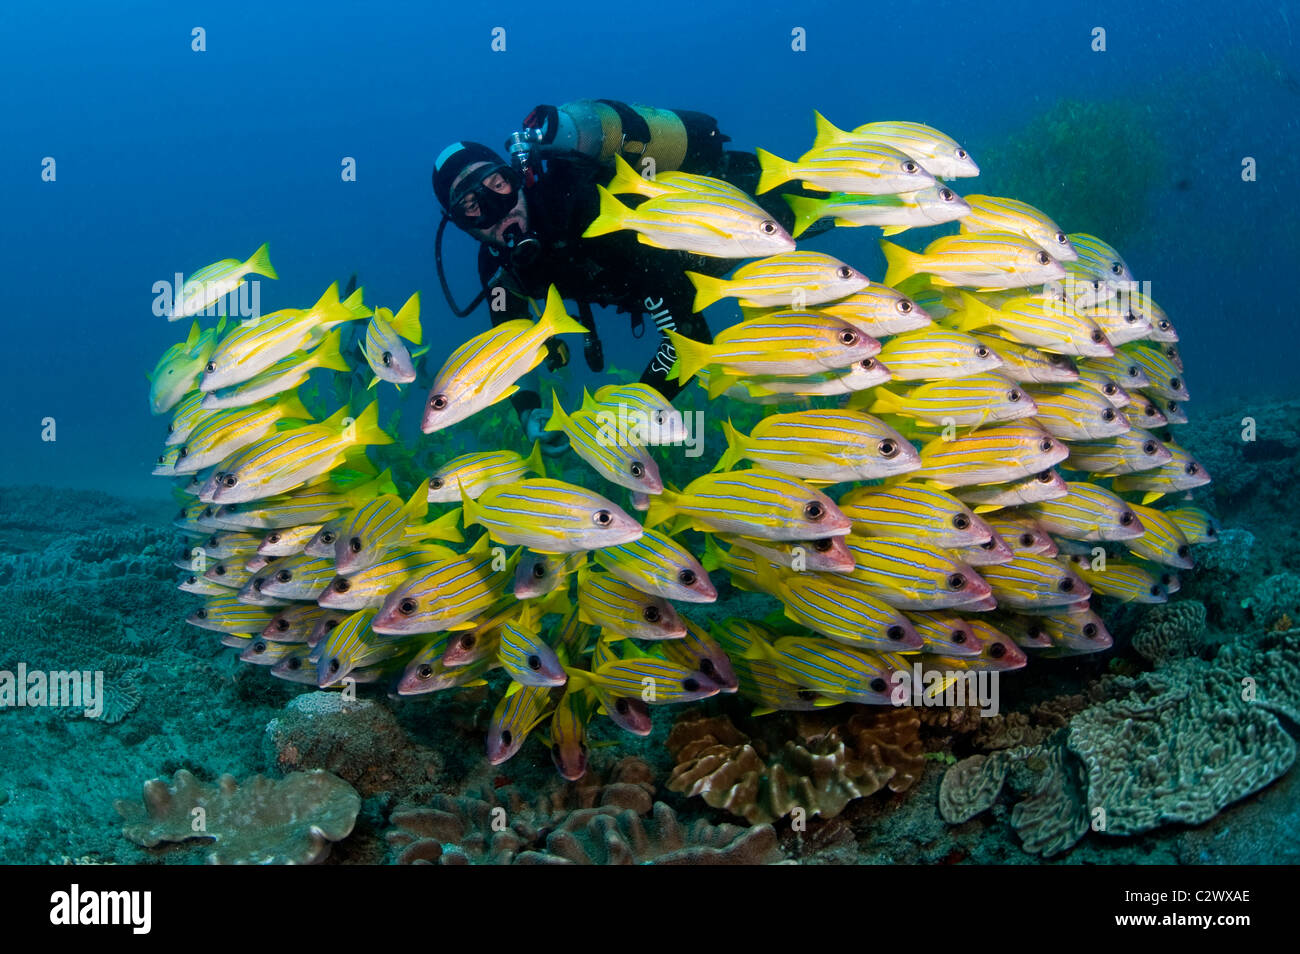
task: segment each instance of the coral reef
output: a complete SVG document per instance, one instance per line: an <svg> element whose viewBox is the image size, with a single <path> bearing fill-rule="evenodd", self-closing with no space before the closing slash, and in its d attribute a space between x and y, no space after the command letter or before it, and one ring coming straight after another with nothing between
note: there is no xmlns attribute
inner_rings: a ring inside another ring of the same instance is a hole
<svg viewBox="0 0 1300 954"><path fill-rule="evenodd" d="M862 709L841 724L811 731L805 719L803 741L788 740L773 748L742 733L726 717L685 716L675 724L666 744L677 762L667 783L669 790L701 796L708 805L726 810L755 824L780 819L799 809L805 814L831 818L839 814L850 801L876 793L886 787L898 793L910 787L923 769L924 757L919 737L920 719L912 709Z"/></svg>
<svg viewBox="0 0 1300 954"><path fill-rule="evenodd" d="M1156 664L1196 654L1206 625L1206 607L1196 600L1180 600L1175 602L1155 605L1145 612L1133 636L1132 645L1136 652Z"/></svg>
<svg viewBox="0 0 1300 954"><path fill-rule="evenodd" d="M233 776L225 775L214 785L203 785L190 771L178 770L170 785L164 778L145 782L142 801L119 800L114 807L126 823L122 834L135 843L151 849L164 842L181 842L200 837L216 841L206 860L213 864L314 864L328 856L331 843L342 840L352 832L362 801L350 784L325 771L295 772L278 781L256 776L239 785Z"/></svg>
<svg viewBox="0 0 1300 954"><path fill-rule="evenodd" d="M1288 572L1268 576L1257 585L1246 604L1257 624L1269 628L1276 628L1277 624L1284 619L1290 620L1300 616L1300 575Z"/></svg>

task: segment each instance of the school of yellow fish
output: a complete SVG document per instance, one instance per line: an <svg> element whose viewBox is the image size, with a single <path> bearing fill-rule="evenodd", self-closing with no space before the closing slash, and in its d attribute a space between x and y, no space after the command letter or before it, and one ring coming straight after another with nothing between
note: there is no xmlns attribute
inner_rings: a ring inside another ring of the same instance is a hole
<svg viewBox="0 0 1300 954"><path fill-rule="evenodd" d="M762 193L790 182L826 197L786 196L796 219L792 236L748 195L717 179L671 171L644 179L619 159L589 236L630 228L644 244L748 261L724 279L690 273L699 309L733 298L745 316L705 344L672 333L679 381L698 380L724 421L728 401L802 406L766 416L746 434L725 421L726 449L713 469L680 488L664 484L650 446L669 454L687 430L682 413L650 386L607 384L567 411L556 394L550 424L602 481L628 492L629 509L593 489L547 478L540 454L495 448L455 457L404 494L369 462L365 448L394 440L379 426L377 401L314 421L296 391L314 368L346 373L364 361L378 383L411 384L422 338L418 293L394 313L331 286L314 305L193 332L164 355L150 378L153 413L172 415L166 449L154 472L183 482L184 590L206 598L188 619L278 677L324 688L381 682L403 697L486 683L503 686L486 743L493 764L512 757L536 729L565 779L586 772L589 724L602 716L635 735L650 733L652 708L736 691L761 711L891 703L899 672L952 673L1023 668L1029 656L1094 653L1112 642L1091 598L1163 603L1178 587L1177 570L1192 567L1191 546L1216 539L1214 520L1185 500L1210 477L1164 430L1185 422L1186 385L1170 319L1136 284L1120 253L1093 235L1066 233L1044 213L1012 198L957 194L945 182L979 174L973 158L944 133L913 122L876 122L845 132L818 114L813 148L793 162L759 149ZM503 323L457 347L434 378L420 425L427 434L455 425L512 394L556 335L583 332L553 287L537 318ZM956 221L959 229L915 251L881 240L889 269L882 284L829 255L796 249L795 237L824 217L843 227L880 226L886 235ZM197 272L179 292L170 320L199 316L253 275L276 277L264 246L246 261L224 260ZM744 618L697 626L676 604L715 602L720 569L734 586L774 596L785 619L765 625Z"/></svg>

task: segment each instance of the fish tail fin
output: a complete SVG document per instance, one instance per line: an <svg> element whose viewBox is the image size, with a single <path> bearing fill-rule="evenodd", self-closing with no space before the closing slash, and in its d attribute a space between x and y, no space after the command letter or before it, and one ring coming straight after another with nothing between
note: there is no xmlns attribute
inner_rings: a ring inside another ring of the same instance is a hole
<svg viewBox="0 0 1300 954"><path fill-rule="evenodd" d="M727 443L727 449L721 457L713 471L727 471L744 457L745 438L732 424L730 420L725 420L722 424Z"/></svg>
<svg viewBox="0 0 1300 954"><path fill-rule="evenodd" d="M677 380L683 385L710 361L711 346L685 337L672 330L665 329L665 333L674 347L677 355L674 365Z"/></svg>
<svg viewBox="0 0 1300 954"><path fill-rule="evenodd" d="M784 195L783 198L795 215L791 236L797 238L802 235L810 226L823 217L822 209L825 204L824 200L792 195Z"/></svg>
<svg viewBox="0 0 1300 954"><path fill-rule="evenodd" d="M269 259L269 244L265 243L257 249L244 265L249 272L273 279L279 278Z"/></svg>
<svg viewBox="0 0 1300 954"><path fill-rule="evenodd" d="M887 272L884 281L886 285L895 286L900 282L920 271L918 263L920 255L896 244L881 240L880 246L888 264Z"/></svg>
<svg viewBox="0 0 1300 954"><path fill-rule="evenodd" d="M902 410L902 402L899 395L882 386L877 386L871 393L874 399L866 408L867 413L874 414L896 414Z"/></svg>
<svg viewBox="0 0 1300 954"><path fill-rule="evenodd" d="M717 278L688 270L684 273L696 289L696 293L693 305L693 312L698 313L703 312L708 306L723 298L726 294L727 280Z"/></svg>
<svg viewBox="0 0 1300 954"><path fill-rule="evenodd" d="M424 536L456 543L462 543L465 539L459 528L463 515L463 506L453 509L429 523L425 529L427 531Z"/></svg>
<svg viewBox="0 0 1300 954"><path fill-rule="evenodd" d="M397 334L417 345L422 343L422 330L420 322L420 294L417 290L407 301L391 320L391 325Z"/></svg>
<svg viewBox="0 0 1300 954"><path fill-rule="evenodd" d="M645 529L651 529L671 519L676 513L675 505L678 495L666 487L660 494L650 496L644 524Z"/></svg>
<svg viewBox="0 0 1300 954"><path fill-rule="evenodd" d="M337 371L345 372L350 370L350 366L340 351L341 339L341 329L335 329L326 336L312 353L317 367Z"/></svg>
<svg viewBox="0 0 1300 954"><path fill-rule="evenodd" d="M558 396L558 391L552 390L553 406L553 410L552 415L543 428L548 431L564 431L570 420L569 417L563 409Z"/></svg>
<svg viewBox="0 0 1300 954"><path fill-rule="evenodd" d="M604 187L598 185L599 203L599 211L597 216L582 234L584 238L594 237L618 231L624 229L624 219L629 209L618 201L610 191Z"/></svg>
<svg viewBox="0 0 1300 954"><path fill-rule="evenodd" d="M546 306L539 321L545 329L545 337L549 338L555 335L565 333L586 333L590 330L567 314L562 297L555 286L551 285L548 290Z"/></svg>
<svg viewBox="0 0 1300 954"><path fill-rule="evenodd" d="M457 488L461 496L462 504L462 523L466 529L475 524L486 526L482 521L483 509L474 499L466 494L462 485L457 480ZM481 540L487 540L486 534Z"/></svg>
<svg viewBox="0 0 1300 954"><path fill-rule="evenodd" d="M706 571L711 573L721 569L724 565L725 552L721 548L712 534L705 534L705 551L699 562Z"/></svg>
<svg viewBox="0 0 1300 954"><path fill-rule="evenodd" d="M726 391L739 380L738 376L723 373L720 369L715 368L709 375L706 389L709 399L713 400Z"/></svg>
<svg viewBox="0 0 1300 954"><path fill-rule="evenodd" d="M358 319L370 317L373 315L373 310L366 307L363 302L363 294L364 290L362 287L358 287L341 303L342 307L350 313L353 318Z"/></svg>
<svg viewBox="0 0 1300 954"><path fill-rule="evenodd" d="M393 443L393 438L380 426L378 418L378 400L371 402L357 417L355 423L355 437L353 443L357 445L380 445Z"/></svg>
<svg viewBox="0 0 1300 954"><path fill-rule="evenodd" d="M764 193L794 178L792 170L793 163L783 159L776 155L761 148L756 148L755 152L760 164L761 172L756 190L758 194Z"/></svg>
<svg viewBox="0 0 1300 954"><path fill-rule="evenodd" d="M296 388L280 398L276 403L276 407L281 412L281 417L308 421L312 419L312 415L303 404Z"/></svg>
<svg viewBox="0 0 1300 954"><path fill-rule="evenodd" d="M832 123L819 111L814 110L814 115L816 134L811 148L816 149L850 139L850 135Z"/></svg>
<svg viewBox="0 0 1300 954"><path fill-rule="evenodd" d="M966 332L994 324L993 319L997 312L994 308L967 291L959 291L961 305L960 316L953 326L957 330Z"/></svg>
<svg viewBox="0 0 1300 954"><path fill-rule="evenodd" d="M423 519L428 513L428 503L429 479L426 478L407 501L403 510L413 519Z"/></svg>
<svg viewBox="0 0 1300 954"><path fill-rule="evenodd" d="M647 188L647 179L641 175L620 155L616 154L614 158L615 170L614 175L606 188L612 194L633 194L645 196L652 196L657 190Z"/></svg>
<svg viewBox="0 0 1300 954"><path fill-rule="evenodd" d="M527 468L540 477L545 478L546 474L543 454L542 454L540 442L535 440L530 454L525 460L525 464Z"/></svg>

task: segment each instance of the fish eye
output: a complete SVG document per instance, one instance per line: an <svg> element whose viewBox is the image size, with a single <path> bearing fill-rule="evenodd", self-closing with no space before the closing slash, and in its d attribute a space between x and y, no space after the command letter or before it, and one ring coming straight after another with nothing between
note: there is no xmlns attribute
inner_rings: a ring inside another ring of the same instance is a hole
<svg viewBox="0 0 1300 954"><path fill-rule="evenodd" d="M1027 532L1020 534L1019 541L1023 549L1032 546L1034 542L1034 536L1030 533Z"/></svg>
<svg viewBox="0 0 1300 954"><path fill-rule="evenodd" d="M215 364L212 362L208 362L205 366L205 373L213 373L215 370Z"/></svg>
<svg viewBox="0 0 1300 954"><path fill-rule="evenodd" d="M1159 585L1154 584L1148 589L1151 596L1157 597L1161 595L1161 591Z"/></svg>
<svg viewBox="0 0 1300 954"><path fill-rule="evenodd" d="M1064 245L1068 243L1067 236L1062 232L1057 231L1055 238L1058 244Z"/></svg>
<svg viewBox="0 0 1300 954"><path fill-rule="evenodd" d="M1177 402L1172 400L1166 400L1166 409L1170 412L1174 412L1177 410L1178 406Z"/></svg>
<svg viewBox="0 0 1300 954"><path fill-rule="evenodd" d="M949 589L954 590L960 590L964 588L966 584L966 579L963 573L954 573L949 575L947 581Z"/></svg>
<svg viewBox="0 0 1300 954"><path fill-rule="evenodd" d="M468 633L461 638L460 643L461 648L468 650L473 648L476 644L476 638L472 633Z"/></svg>
<svg viewBox="0 0 1300 954"><path fill-rule="evenodd" d="M692 677L685 678L681 684L683 689L688 692L696 692L699 688L699 681Z"/></svg>
<svg viewBox="0 0 1300 954"><path fill-rule="evenodd" d="M1136 519L1136 515L1131 511L1126 510L1120 515L1119 522L1121 526L1131 526Z"/></svg>
<svg viewBox="0 0 1300 954"><path fill-rule="evenodd" d="M267 542L274 544L279 542L281 538L280 532L273 532L267 536Z"/></svg>
<svg viewBox="0 0 1300 954"><path fill-rule="evenodd" d="M644 466L638 461L633 461L630 467L631 475L635 478L641 478L645 472Z"/></svg>
<svg viewBox="0 0 1300 954"><path fill-rule="evenodd" d="M286 665L288 669L296 671L302 667L302 661L297 657L292 657L287 661Z"/></svg>
<svg viewBox="0 0 1300 954"><path fill-rule="evenodd" d="M902 299L895 304L898 311L903 314L908 314L915 308L914 303L907 299Z"/></svg>
<svg viewBox="0 0 1300 954"><path fill-rule="evenodd" d="M1099 344L1105 341L1105 335L1100 329L1096 329L1091 332L1090 337L1092 342Z"/></svg>
<svg viewBox="0 0 1300 954"><path fill-rule="evenodd" d="M688 567L680 570L676 577L681 584L688 586L694 585L697 580L697 575L693 569Z"/></svg>
<svg viewBox="0 0 1300 954"><path fill-rule="evenodd" d="M336 673L341 668L341 664L337 658L335 658L330 660L328 667L330 673Z"/></svg>
<svg viewBox="0 0 1300 954"><path fill-rule="evenodd" d="M1075 585L1073 578L1069 577L1062 577L1058 583L1057 589L1064 593L1068 593L1073 592Z"/></svg>
<svg viewBox="0 0 1300 954"><path fill-rule="evenodd" d="M605 527L611 525L613 521L613 517L609 510L597 510L593 515L593 520L598 526Z"/></svg>
<svg viewBox="0 0 1300 954"><path fill-rule="evenodd" d="M237 476L233 474L228 474L223 477L222 484L226 487L234 487L238 482Z"/></svg>
<svg viewBox="0 0 1300 954"><path fill-rule="evenodd" d="M1194 475L1198 473L1200 469L1198 464L1194 462L1189 462L1185 467L1185 472L1190 475Z"/></svg>
<svg viewBox="0 0 1300 954"><path fill-rule="evenodd" d="M1014 388L1008 391L1006 396L1008 401L1012 403L1020 401L1022 395L1019 389L1014 389Z"/></svg>
<svg viewBox="0 0 1300 954"><path fill-rule="evenodd" d="M1118 385L1108 382L1103 385L1102 392L1107 396L1113 396L1117 394L1119 390Z"/></svg>
<svg viewBox="0 0 1300 954"><path fill-rule="evenodd" d="M855 344L858 340L858 333L850 329L844 329L838 335L838 339L840 343L847 346Z"/></svg>
<svg viewBox="0 0 1300 954"><path fill-rule="evenodd" d="M1180 390L1182 386L1181 378L1176 377L1172 377L1169 382L1171 389L1176 390Z"/></svg>
<svg viewBox="0 0 1300 954"><path fill-rule="evenodd" d="M547 568L544 561L539 561L533 565L532 576L536 579L541 579L545 577L547 572Z"/></svg>
<svg viewBox="0 0 1300 954"><path fill-rule="evenodd" d="M657 606L649 605L643 609L642 616L647 622L656 623L660 621L662 617L661 612Z"/></svg>
<svg viewBox="0 0 1300 954"><path fill-rule="evenodd" d="M1047 265L1051 260L1050 256L1044 251L1039 250L1036 257L1039 265Z"/></svg>
<svg viewBox="0 0 1300 954"><path fill-rule="evenodd" d="M811 501L803 507L803 513L806 518L813 521L818 521L824 517L826 511L824 506L818 501Z"/></svg>
<svg viewBox="0 0 1300 954"><path fill-rule="evenodd" d="M996 547L996 542L991 538L987 541L978 545L980 549L992 552Z"/></svg>
<svg viewBox="0 0 1300 954"><path fill-rule="evenodd" d="M226 566L223 564L218 564L214 569L215 574L219 576L224 576L226 573Z"/></svg>
<svg viewBox="0 0 1300 954"><path fill-rule="evenodd" d="M327 544L333 544L336 538L336 534L331 531L326 531L321 534L321 542Z"/></svg>
<svg viewBox="0 0 1300 954"><path fill-rule="evenodd" d="M989 648L989 655L995 659L999 659L1006 655L1006 648L1004 644L1000 642L993 642Z"/></svg>
<svg viewBox="0 0 1300 954"><path fill-rule="evenodd" d="M535 654L531 654L527 659L528 668L534 671L539 671L542 666L542 662L539 656Z"/></svg>
<svg viewBox="0 0 1300 954"><path fill-rule="evenodd" d="M764 220L760 225L760 230L767 235L772 235L776 233L777 229L777 224L772 220Z"/></svg>
<svg viewBox="0 0 1300 954"><path fill-rule="evenodd" d="M1044 484L1053 482L1053 478L1054 472L1049 470L1042 472L1035 476L1035 479L1039 482Z"/></svg>
<svg viewBox="0 0 1300 954"><path fill-rule="evenodd" d="M1129 311L1124 317L1125 323L1135 323L1139 320L1133 312Z"/></svg>
<svg viewBox="0 0 1300 954"><path fill-rule="evenodd" d="M161 465L165 463L165 455L160 455L157 459L157 463Z"/></svg>
<svg viewBox="0 0 1300 954"><path fill-rule="evenodd" d="M1188 557L1190 553L1190 548L1186 545L1180 545L1176 552L1178 557L1184 559Z"/></svg>
<svg viewBox="0 0 1300 954"><path fill-rule="evenodd" d="M277 618L275 622L276 628L279 632L286 632L290 627L290 621L282 616Z"/></svg>
<svg viewBox="0 0 1300 954"><path fill-rule="evenodd" d="M1123 267L1121 263L1117 262L1113 262L1110 267L1111 272L1116 275L1120 275L1123 271Z"/></svg>
<svg viewBox="0 0 1300 954"><path fill-rule="evenodd" d="M887 638L893 641L901 641L905 635L903 627L895 623L886 630L886 634Z"/></svg>
<svg viewBox="0 0 1300 954"><path fill-rule="evenodd" d="M1147 402L1143 407L1143 414L1149 417L1153 417L1157 414L1157 410L1153 403Z"/></svg>
<svg viewBox="0 0 1300 954"><path fill-rule="evenodd" d="M415 600L408 597L400 601L398 608L401 613L408 616L414 614L418 608L418 604Z"/></svg>
<svg viewBox="0 0 1300 954"><path fill-rule="evenodd" d="M1039 443L1039 447L1042 452L1047 452L1053 449L1054 444L1051 438L1047 437L1042 439Z"/></svg>
<svg viewBox="0 0 1300 954"><path fill-rule="evenodd" d="M429 482L429 486L434 489L441 489L445 484L445 480L440 477L432 477Z"/></svg>
<svg viewBox="0 0 1300 954"><path fill-rule="evenodd" d="M938 193L943 201L952 201L955 196L953 192L950 189L944 188Z"/></svg>
<svg viewBox="0 0 1300 954"><path fill-rule="evenodd" d="M804 688L796 689L796 697L803 702L811 702L816 698L815 693L811 690Z"/></svg>
<svg viewBox="0 0 1300 954"><path fill-rule="evenodd" d="M711 659L705 658L700 660L699 666L699 670L706 675L711 676L717 672L716 668Z"/></svg>
<svg viewBox="0 0 1300 954"><path fill-rule="evenodd" d="M202 619L206 619L208 614L206 609L200 608L195 614L196 618Z"/></svg>
<svg viewBox="0 0 1300 954"><path fill-rule="evenodd" d="M615 708L621 715L626 715L630 709L630 705L626 698L618 698L615 703Z"/></svg>
<svg viewBox="0 0 1300 954"><path fill-rule="evenodd" d="M331 631L339 625L339 621L335 619L327 619L324 625L327 632Z"/></svg>
<svg viewBox="0 0 1300 954"><path fill-rule="evenodd" d="M968 154L963 148L958 148L956 151L956 156L960 159L966 159Z"/></svg>
<svg viewBox="0 0 1300 954"><path fill-rule="evenodd" d="M341 577L334 581L333 586L333 591L340 593L345 593L349 591L350 587L350 583L347 578Z"/></svg>
<svg viewBox="0 0 1300 954"><path fill-rule="evenodd" d="M432 677L434 670L431 664L426 663L419 666L417 670L417 677L423 680L426 680Z"/></svg>
<svg viewBox="0 0 1300 954"><path fill-rule="evenodd" d="M1166 319L1161 319L1158 324L1158 327L1163 331L1168 331L1171 327L1171 323ZM1167 350L1167 354L1174 350L1172 347Z"/></svg>
<svg viewBox="0 0 1300 954"><path fill-rule="evenodd" d="M1082 632L1084 636L1090 639L1096 637L1098 633L1098 628L1095 623L1086 623L1082 628Z"/></svg>
<svg viewBox="0 0 1300 954"><path fill-rule="evenodd" d="M502 731L501 738L502 743L506 746L510 746L513 739L513 735L511 731L507 729Z"/></svg>
<svg viewBox="0 0 1300 954"><path fill-rule="evenodd" d="M869 687L873 693L884 693L887 688L887 683L882 677L875 677L870 682Z"/></svg>
<svg viewBox="0 0 1300 954"><path fill-rule="evenodd" d="M880 455L890 460L899 453L899 444L891 439L884 439L879 443L878 448Z"/></svg>
<svg viewBox="0 0 1300 954"><path fill-rule="evenodd" d="M965 643L967 639L967 635L965 631L961 629L956 629L951 632L950 639L952 642L960 645Z"/></svg>
<svg viewBox="0 0 1300 954"><path fill-rule="evenodd" d="M292 573L286 569L282 569L277 573L275 578L278 582L285 583L292 581Z"/></svg>
<svg viewBox="0 0 1300 954"><path fill-rule="evenodd" d="M252 649L257 653L261 653L265 652L267 648L267 644L262 641L253 644Z"/></svg>
<svg viewBox="0 0 1300 954"><path fill-rule="evenodd" d="M814 550L820 553L824 553L830 551L834 544L833 538L822 538L813 541L812 545Z"/></svg>
<svg viewBox="0 0 1300 954"><path fill-rule="evenodd" d="M953 527L959 530L964 530L969 528L971 524L971 518L965 513L958 513L953 516L951 523Z"/></svg>
<svg viewBox="0 0 1300 954"><path fill-rule="evenodd" d="M1142 450L1145 455L1151 456L1156 454L1157 450L1156 442L1150 439L1142 443Z"/></svg>
<svg viewBox="0 0 1300 954"><path fill-rule="evenodd" d="M875 358L867 358L860 361L859 365L863 370L870 371L875 369L877 365L877 362Z"/></svg>
<svg viewBox="0 0 1300 954"><path fill-rule="evenodd" d="M441 410L447 408L448 400L444 394L437 394L430 397L429 402L429 406L435 410Z"/></svg>
<svg viewBox="0 0 1300 954"><path fill-rule="evenodd" d="M387 367L391 366L392 362L392 353L388 351L384 351L381 357L382 363Z"/></svg>
<svg viewBox="0 0 1300 954"><path fill-rule="evenodd" d="M853 275L853 269L846 265L841 265L836 271L837 277L843 280L851 279Z"/></svg>
<svg viewBox="0 0 1300 954"><path fill-rule="evenodd" d="M979 345L975 350L975 355L981 359L989 357L990 351L985 345Z"/></svg>
<svg viewBox="0 0 1300 954"><path fill-rule="evenodd" d="M197 584L198 580L198 577L194 575L190 575L185 582L190 585Z"/></svg>
<svg viewBox="0 0 1300 954"><path fill-rule="evenodd" d="M1130 365L1128 372L1129 376L1136 380L1140 378L1141 372L1139 368L1135 365Z"/></svg>
<svg viewBox="0 0 1300 954"><path fill-rule="evenodd" d="M1114 421L1116 417L1116 412L1112 409L1108 408L1102 412L1101 416L1103 421L1108 423Z"/></svg>
<svg viewBox="0 0 1300 954"><path fill-rule="evenodd" d="M252 587L256 592L261 593L263 588L263 585L265 581L265 577L256 577L251 582Z"/></svg>
<svg viewBox="0 0 1300 954"><path fill-rule="evenodd" d="M349 547L352 553L359 553L362 549L362 542L360 538L356 536L352 536L349 541Z"/></svg>

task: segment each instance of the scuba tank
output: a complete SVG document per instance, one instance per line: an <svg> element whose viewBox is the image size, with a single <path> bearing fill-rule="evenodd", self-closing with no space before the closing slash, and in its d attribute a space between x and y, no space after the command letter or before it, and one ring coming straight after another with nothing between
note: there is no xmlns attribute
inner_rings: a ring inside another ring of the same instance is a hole
<svg viewBox="0 0 1300 954"><path fill-rule="evenodd" d="M537 177L542 159L554 154L579 153L603 164L611 164L615 156L621 156L639 170L645 158L653 160L656 171L685 171L711 175L722 163L723 144L731 140L719 131L716 119L703 113L626 104L618 101L584 99L558 106L540 105L534 108L506 144L512 165L529 184Z"/></svg>

